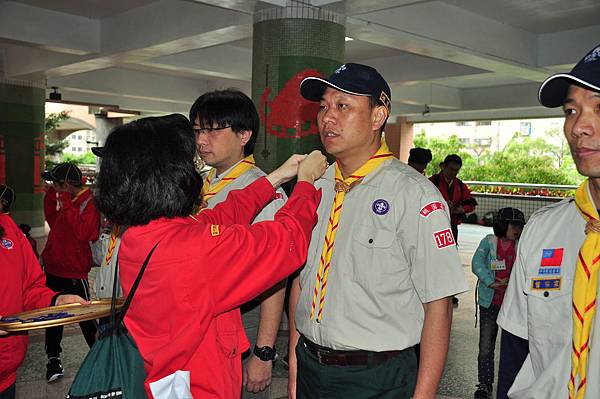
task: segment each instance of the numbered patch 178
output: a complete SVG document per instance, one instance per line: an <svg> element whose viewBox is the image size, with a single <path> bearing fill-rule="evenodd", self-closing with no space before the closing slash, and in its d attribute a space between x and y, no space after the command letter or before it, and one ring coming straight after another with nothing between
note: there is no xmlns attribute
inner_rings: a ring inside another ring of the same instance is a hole
<svg viewBox="0 0 600 399"><path fill-rule="evenodd" d="M447 248L445 247L453 246L456 244L452 232L450 228L440 231L434 233L434 238L438 249Z"/></svg>

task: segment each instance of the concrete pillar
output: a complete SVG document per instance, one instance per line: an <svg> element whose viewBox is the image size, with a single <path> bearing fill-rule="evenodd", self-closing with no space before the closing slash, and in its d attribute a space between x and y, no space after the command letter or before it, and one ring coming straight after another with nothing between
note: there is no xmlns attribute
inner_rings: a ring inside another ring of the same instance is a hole
<svg viewBox="0 0 600 399"><path fill-rule="evenodd" d="M105 113L95 113L96 127L95 129L96 135L97 146L104 146L106 139L112 130L117 127L123 125L123 118L108 118Z"/></svg>
<svg viewBox="0 0 600 399"><path fill-rule="evenodd" d="M400 130L399 125L388 120L384 132L384 137L387 144L390 150L397 159L400 155Z"/></svg>
<svg viewBox="0 0 600 399"><path fill-rule="evenodd" d="M26 223L34 227L43 227L44 223L43 206L43 182L39 174L44 170L44 157L45 153L44 140L44 124L45 88L43 83L26 81L4 80L0 79L0 183L7 184L15 190L16 200L11 209L11 213L16 223Z"/></svg>
<svg viewBox="0 0 600 399"><path fill-rule="evenodd" d="M401 161L407 163L410 149L413 148L413 140L414 136L413 129L413 123L408 121L405 117L398 117L396 123L398 125L399 135L399 158Z"/></svg>
<svg viewBox="0 0 600 399"><path fill-rule="evenodd" d="M343 16L302 3L292 2L286 7L259 11L255 15L253 31L253 53L252 96L261 116L261 129L256 141L255 154L257 164L267 172L273 170L283 162L293 153L305 153L321 147L316 123L317 103L305 101L299 93L299 85L304 77L317 75L328 76L343 62L345 47L345 20Z"/></svg>

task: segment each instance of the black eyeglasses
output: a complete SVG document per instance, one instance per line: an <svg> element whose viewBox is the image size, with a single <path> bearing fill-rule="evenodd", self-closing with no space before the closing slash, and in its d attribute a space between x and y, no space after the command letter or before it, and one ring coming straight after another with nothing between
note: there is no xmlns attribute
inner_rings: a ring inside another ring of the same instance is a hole
<svg viewBox="0 0 600 399"><path fill-rule="evenodd" d="M233 127L230 125L227 126L211 128L194 128L194 132L198 135L200 135L204 134L209 135L215 132L222 130Z"/></svg>

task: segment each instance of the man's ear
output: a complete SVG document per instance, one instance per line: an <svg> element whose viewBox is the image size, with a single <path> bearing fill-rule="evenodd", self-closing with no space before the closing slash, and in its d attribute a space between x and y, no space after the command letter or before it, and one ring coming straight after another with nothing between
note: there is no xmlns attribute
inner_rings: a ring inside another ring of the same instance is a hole
<svg viewBox="0 0 600 399"><path fill-rule="evenodd" d="M241 143L244 147L247 144L250 139L252 135L252 131L250 130L244 130L237 133L240 137L241 141Z"/></svg>
<svg viewBox="0 0 600 399"><path fill-rule="evenodd" d="M375 106L372 112L372 130L379 130L383 125L386 121L389 115L388 111L386 107L382 105Z"/></svg>

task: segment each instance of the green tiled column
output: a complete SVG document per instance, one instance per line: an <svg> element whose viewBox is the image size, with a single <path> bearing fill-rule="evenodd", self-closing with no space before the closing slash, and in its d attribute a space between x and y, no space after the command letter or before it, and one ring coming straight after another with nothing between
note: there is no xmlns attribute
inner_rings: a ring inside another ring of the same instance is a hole
<svg viewBox="0 0 600 399"><path fill-rule="evenodd" d="M344 18L338 14L305 5L295 5L287 7L260 11L255 16L253 35L253 52L252 95L261 117L261 127L255 147L255 157L258 165L266 171L271 171L282 163L293 153L306 153L321 147L316 125L316 114L319 104L306 101L300 96L299 85L304 77L319 74L327 77L344 61L345 37Z"/></svg>
<svg viewBox="0 0 600 399"><path fill-rule="evenodd" d="M11 209L12 218L18 223L26 223L34 227L40 227L44 225L43 207L43 182L40 177L44 164L44 144L45 90L43 86L31 82L11 81L0 81L0 179L6 179L0 183L7 184L15 190L16 200Z"/></svg>

